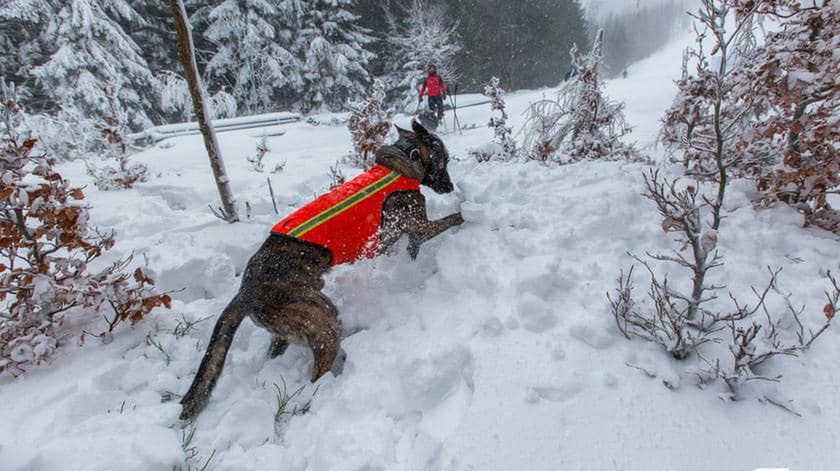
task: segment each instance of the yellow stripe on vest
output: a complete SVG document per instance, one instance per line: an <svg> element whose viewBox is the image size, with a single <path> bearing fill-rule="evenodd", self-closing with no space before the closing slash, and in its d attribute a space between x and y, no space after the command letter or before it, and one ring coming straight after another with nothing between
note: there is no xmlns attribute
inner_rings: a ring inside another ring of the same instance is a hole
<svg viewBox="0 0 840 471"><path fill-rule="evenodd" d="M356 205L380 191L395 181L401 176L397 171L392 171L378 180L361 189L340 202L305 221L287 233L289 235L295 237L299 237Z"/></svg>

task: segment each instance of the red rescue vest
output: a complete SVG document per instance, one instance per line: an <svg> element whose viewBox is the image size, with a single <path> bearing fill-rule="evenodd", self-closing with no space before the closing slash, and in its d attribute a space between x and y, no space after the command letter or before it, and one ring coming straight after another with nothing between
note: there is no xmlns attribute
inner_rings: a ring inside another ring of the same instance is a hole
<svg viewBox="0 0 840 471"><path fill-rule="evenodd" d="M396 191L419 190L420 182L405 176L384 166L376 165L368 171L321 196L281 220L272 228L272 232L288 235L329 248L333 255L332 265L336 265L375 256L378 248L378 234L382 220L382 206L387 196Z"/></svg>

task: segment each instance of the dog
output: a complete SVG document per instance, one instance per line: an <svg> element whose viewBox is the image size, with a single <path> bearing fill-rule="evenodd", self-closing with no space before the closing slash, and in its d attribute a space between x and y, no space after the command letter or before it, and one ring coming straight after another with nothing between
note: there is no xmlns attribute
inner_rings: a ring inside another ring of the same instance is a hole
<svg viewBox="0 0 840 471"><path fill-rule="evenodd" d="M237 329L246 316L273 335L268 356L275 358L283 353L291 342L306 345L312 350L314 359L311 381L315 382L328 371L340 372L344 354L340 347L341 328L336 307L321 291L324 286L323 275L334 265L376 255L388 250L404 235L409 236L408 253L414 260L423 242L464 221L459 211L434 222L427 219L425 199L418 188L423 184L438 193L450 193L454 188L447 169L449 154L442 140L414 120L411 132L397 127L399 138L394 144L380 147L375 154L375 166L369 171L310 203L277 223L267 239L247 263L239 290L223 311L214 328L208 347L189 390L182 399L182 419L194 419L206 404L222 371L227 353Z"/></svg>

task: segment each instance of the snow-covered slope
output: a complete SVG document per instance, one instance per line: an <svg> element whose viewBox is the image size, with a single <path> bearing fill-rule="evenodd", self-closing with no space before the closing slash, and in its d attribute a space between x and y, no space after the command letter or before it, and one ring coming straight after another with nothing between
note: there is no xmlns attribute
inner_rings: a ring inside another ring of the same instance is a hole
<svg viewBox="0 0 840 471"><path fill-rule="evenodd" d="M105 346L89 338L84 347L67 346L55 362L18 379L0 378L0 470L161 470L198 468L212 455L208 470L687 470L751 470L758 467L789 467L794 470L835 470L840 457L837 445L840 333L831 330L805 356L777 361L784 382L764 390L797 411L801 417L753 400L731 403L718 398L716 387L701 391L683 373L684 367L647 343L626 341L614 328L605 297L620 269L629 265L628 249L637 253L670 247L652 205L640 196L642 164L586 162L560 167L526 164L474 163L465 150L491 139L485 106L462 109L460 119L479 128L444 138L456 159L449 167L458 190L447 196L428 194L431 216L438 217L460 208L467 223L425 244L415 263L402 253L337 268L328 275L326 292L335 300L348 336L342 345L349 355L343 375L322 377L316 389L307 382L312 360L309 351L293 346L282 358L267 360L269 335L246 320L236 337L224 372L209 404L193 427L179 422L177 396L188 388L217 315L239 286L238 274L279 216L273 214L266 178L270 177L283 215L329 186L328 167L351 148L345 127L292 123L284 136L268 137L267 169L285 160L281 174L257 174L246 161L258 142L253 130L225 133L220 139L236 197L251 206L252 219L231 226L214 218L206 208L216 195L200 136L174 138L135 157L154 171L155 177L131 191L101 192L88 188L96 224L118 230L116 255L145 254L163 289L179 289L172 311L161 311ZM816 316L821 313L824 270L840 271L837 239L819 230L799 228L800 216L785 207L755 212L748 201L749 186L734 184L720 241L728 269L716 279L747 298L750 285L766 281L766 266L784 266L781 283ZM642 148L654 141L661 113L671 99L683 44L674 44L607 85L608 94L627 103L628 119ZM277 389L285 380L289 393L302 386L299 406L314 395L308 414L275 418ZM509 94L507 106L515 124L522 121L521 111L548 90ZM79 184L88 182L82 163L72 163L61 170ZM178 321L208 318L182 337L174 334ZM629 364L656 374L653 379Z"/></svg>

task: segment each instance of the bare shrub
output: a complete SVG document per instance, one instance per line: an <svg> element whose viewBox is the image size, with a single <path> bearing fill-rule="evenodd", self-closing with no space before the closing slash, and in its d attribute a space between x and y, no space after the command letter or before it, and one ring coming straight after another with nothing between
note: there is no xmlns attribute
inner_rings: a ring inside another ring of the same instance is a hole
<svg viewBox="0 0 840 471"><path fill-rule="evenodd" d="M3 304L3 312L0 316L0 372L7 371L14 375L22 374L28 365L36 365L47 360L62 341L58 331L69 315L75 318L103 316L106 320L109 332L125 321L136 323L157 306L169 306L169 295L156 293L150 272L141 267L128 272L131 256L94 271L89 265L114 245L114 236L90 228L88 224L90 207L84 204L84 195L81 189L72 187L54 168L56 159L35 151L37 139L28 136L21 129L22 119L10 87L5 87L6 94L0 110L2 121L0 141L0 300Z"/></svg>
<svg viewBox="0 0 840 471"><path fill-rule="evenodd" d="M820 1L806 3L792 0L763 0L755 3L756 12L780 22L780 27L769 33L763 46L757 50L750 67L735 76L734 94L750 97L770 113L752 122L749 132L742 133L735 147L753 159L770 161L774 166L763 174L758 186L764 194L765 205L780 201L793 205L805 215L805 226L813 224L840 234L840 213L829 204L829 194L840 194L840 127L837 120L840 113L840 88L837 84L837 67L836 52L840 46L840 9L836 2Z"/></svg>
<svg viewBox="0 0 840 471"><path fill-rule="evenodd" d="M471 150L470 154L480 162L486 162L491 160L512 161L517 159L519 151L516 143L512 136L512 129L506 125L508 117L504 100L505 90L500 87L500 80L496 77L492 77L488 85L486 85L483 94L491 99L491 116L488 125L494 132L494 138L492 142L481 148ZM499 113L495 117L492 113Z"/></svg>
<svg viewBox="0 0 840 471"><path fill-rule="evenodd" d="M266 155L272 151L267 144L267 139L264 135L258 143L256 147L256 154L247 157L247 160L250 164L253 170L257 172L264 172L264 165L263 160Z"/></svg>
<svg viewBox="0 0 840 471"><path fill-rule="evenodd" d="M744 79L745 69L756 57L754 32L755 14L759 2L743 2L744 8L735 9L736 2L732 0L701 0L699 9L690 14L695 20L696 46L684 52L681 78L676 82L678 91L671 106L662 119L660 140L673 155L673 159L683 164L686 175L703 180L714 180L729 176L758 178L766 172L770 162L768 155L744 153L738 145L738 140L750 126L755 117L763 114L765 110L755 95L742 93L738 83ZM712 44L710 53L703 47L708 41ZM720 172L721 167L729 170L726 176ZM728 24L734 15L734 26Z"/></svg>
<svg viewBox="0 0 840 471"><path fill-rule="evenodd" d="M329 167L330 177L330 183L329 190L332 190L342 185L346 182L346 178L340 168L340 162L336 161L334 165Z"/></svg>
<svg viewBox="0 0 840 471"><path fill-rule="evenodd" d="M148 177L148 168L142 164L130 162L128 152L129 146L125 138L127 126L127 113L118 98L119 86L109 84L104 87L104 93L108 100L109 112L102 122L95 125L104 144L102 154L105 159L113 158L118 163L116 167L105 165L95 165L87 161L87 173L93 178L95 186L101 190L110 190L131 188L138 182L145 182Z"/></svg>
<svg viewBox="0 0 840 471"><path fill-rule="evenodd" d="M264 135L257 144L255 154L251 155L246 158L254 171L260 173L265 172L265 166L264 159L271 152L271 148L268 147L267 136ZM271 173L278 173L282 172L286 164L285 160L275 165L275 166Z"/></svg>
<svg viewBox="0 0 840 471"><path fill-rule="evenodd" d="M699 383L703 384L719 379L727 386L731 399L739 399L743 384L753 381L767 381L778 382L782 377L764 363L778 356L796 356L807 349L828 329L836 311L840 306L840 290L835 279L829 274L832 287L825 292L829 302L823 310L826 319L815 329L806 326L803 316L805 306L795 309L788 296L784 296L787 308L785 312L773 314L768 308L767 299L770 293L782 294L777 286L780 269L770 271L770 280L761 291L753 288L754 305L742 304L733 296L729 295L734 308L723 312L702 308L697 319L692 320L688 317L690 301L668 285L667 276L659 278L647 262L636 258L648 271L650 278L649 303L638 303L633 296L632 268L626 275L622 272L618 280L618 286L613 294L608 294L612 314L619 330L627 339L638 338L658 344L676 360L696 359L699 366L693 369ZM724 345L725 351L718 348L704 349L705 344ZM703 303L717 298L713 293Z"/></svg>
<svg viewBox="0 0 840 471"><path fill-rule="evenodd" d="M372 93L366 100L351 105L351 112L347 124L353 140L354 152L348 159L348 163L357 167L368 169L373 165L375 152L384 142L389 132L394 115L394 109L383 109L385 97L384 84L377 79L373 85Z"/></svg>
<svg viewBox="0 0 840 471"><path fill-rule="evenodd" d="M833 287L826 291L826 296L829 302L824 309L825 320L816 330L806 327L802 319L805 307L795 308L790 301L790 296L785 296L787 312L774 316L770 313L764 301L767 291L763 292L755 309L747 316L742 317L747 321L739 323L740 318L725 319L725 332L729 335L722 340L726 344L730 355L727 360L717 359L711 360L701 355L701 359L707 366L702 370L707 378L719 378L727 385L733 398L737 398L739 390L744 383L757 380L778 382L783 376L769 373L764 362L778 356L789 356L794 357L806 350L827 330L834 317L834 313L839 306L840 290L836 279L828 272L828 278ZM776 282L779 271L773 272L768 287L779 293ZM793 324L793 332L786 332L785 324ZM752 316L760 309L763 315Z"/></svg>
<svg viewBox="0 0 840 471"><path fill-rule="evenodd" d="M600 69L603 57L603 31L599 31L592 49L588 54L578 55L576 46L571 50L572 65L579 73L562 85L555 97L538 101L532 104L527 111L526 122L522 130L527 159L566 163L586 158L599 159L639 159L635 148L621 143L621 139L632 131L624 119L623 103L614 102L604 95Z"/></svg>
<svg viewBox="0 0 840 471"><path fill-rule="evenodd" d="M691 273L691 292L685 292L670 285L667 276L659 279L647 261L635 256L633 258L647 268L651 279L649 297L655 308L653 313L640 313L634 309L631 297L632 285L629 275L619 277L619 287L615 300L610 299L619 328L628 339L633 335L662 345L674 358L681 359L687 358L701 345L710 341L705 331L708 313L703 306L716 298L714 292L722 287L706 283L708 271L722 266L722 258L716 249L718 233L716 225L704 227L704 219L709 216L719 224L721 204L710 202L700 195L694 186L679 187L677 179L670 181L661 177L659 171L650 170L644 177L646 191L643 195L654 202L662 218L661 228L664 232L674 234L679 249L667 254L647 254L653 260L675 264Z"/></svg>
<svg viewBox="0 0 840 471"><path fill-rule="evenodd" d="M725 188L720 181L726 182L726 166L720 172L724 177L713 184L714 199L701 195L697 185L680 185L678 181L663 178L658 171L651 170L644 178L646 191L643 195L654 202L662 219L661 230L674 235L678 248L669 253L647 254L650 259L687 270L690 275L690 290L670 284L668 275L658 275L648 261L631 254L636 261L646 268L650 279L647 303L640 302L633 297L633 268L620 274L615 292L607 295L617 328L627 339L639 338L658 344L676 360L695 358L702 364L696 374L700 383L720 378L727 386L733 399L738 397L740 387L749 380L778 380L779 376L757 373L756 369L770 358L782 355L795 355L809 347L826 329L835 312L840 296L836 281L830 277L834 291L826 292L829 302L824 309L826 323L814 332L805 328L801 318L802 310L793 309L787 297L788 311L796 326L794 336L784 332L785 315L770 315L766 302L769 293L778 291L777 280L780 269L771 272L770 280L762 290L752 289L756 299L752 305L743 304L730 294L733 309L724 312L713 307L722 287L708 282L709 271L723 267L723 259L717 248ZM707 344L724 344L730 355L729 359L704 350Z"/></svg>

